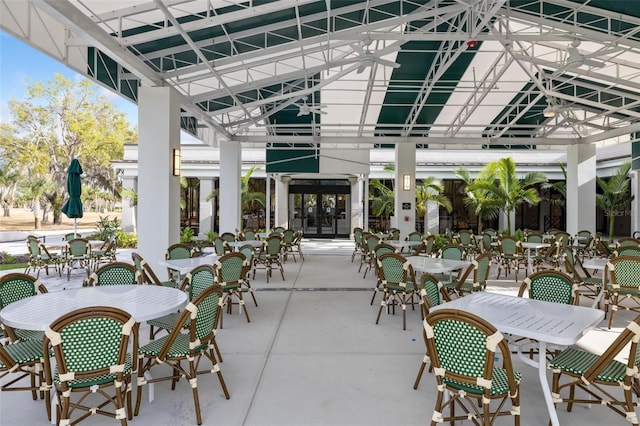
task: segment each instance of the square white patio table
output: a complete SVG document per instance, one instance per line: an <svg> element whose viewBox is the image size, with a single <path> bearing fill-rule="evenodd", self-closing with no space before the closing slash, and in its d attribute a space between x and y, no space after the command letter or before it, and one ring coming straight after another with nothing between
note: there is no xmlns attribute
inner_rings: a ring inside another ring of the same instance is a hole
<svg viewBox="0 0 640 426"><path fill-rule="evenodd" d="M247 240L243 241L236 241L228 243L228 245L236 250L245 245L250 245L255 249L256 249L264 245L265 241L259 240Z"/></svg>
<svg viewBox="0 0 640 426"><path fill-rule="evenodd" d="M538 250L542 248L548 248L552 245L549 243L527 242L521 242L522 246L526 251L527 257L527 263L529 271L528 272L529 274L533 272L531 253L533 249L537 255Z"/></svg>
<svg viewBox="0 0 640 426"><path fill-rule="evenodd" d="M538 368L538 374L551 422L555 426L560 425L553 402L547 377L546 356L547 344L566 346L574 345L587 331L600 323L605 315L603 311L587 307L554 303L488 292L484 291L471 294L432 308L432 312L439 309L456 309L472 313L486 320L497 328L500 332L517 336L533 339L537 342L539 357L538 361L530 359L518 351L518 356L524 363Z"/></svg>
<svg viewBox="0 0 640 426"><path fill-rule="evenodd" d="M586 258L582 263L584 268L587 269L602 270L602 283L600 291L596 298L594 300L592 307L596 307L598 302L602 299L605 289L605 272L604 270L609 260L608 258Z"/></svg>
<svg viewBox="0 0 640 426"><path fill-rule="evenodd" d="M94 306L102 306L106 305L124 310L133 316L137 323L160 317L182 309L187 305L188 297L186 293L174 288L154 285L132 285L126 286L119 285L115 286L86 287L36 295L11 303L0 311L0 320L5 324L15 328L44 331L51 323L61 316L74 310ZM153 401L154 397L153 383L149 388L149 402ZM52 412L55 412L55 395L52 395ZM53 416L51 423L56 424Z"/></svg>
<svg viewBox="0 0 640 426"><path fill-rule="evenodd" d="M185 274L189 272L194 268L201 265L213 265L219 256L215 254L210 254L203 256L184 259L172 259L159 261L158 264L160 265L179 272L181 274Z"/></svg>
<svg viewBox="0 0 640 426"><path fill-rule="evenodd" d="M411 249L414 247L422 245L422 241L416 241L394 240L384 240L380 242L386 244L387 244L392 246L398 250L398 251L402 251L405 247Z"/></svg>

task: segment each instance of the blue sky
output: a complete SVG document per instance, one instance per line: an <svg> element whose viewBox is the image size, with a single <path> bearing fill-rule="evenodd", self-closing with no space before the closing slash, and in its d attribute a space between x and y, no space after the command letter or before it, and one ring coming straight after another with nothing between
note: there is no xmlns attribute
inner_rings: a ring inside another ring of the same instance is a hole
<svg viewBox="0 0 640 426"><path fill-rule="evenodd" d="M53 78L55 73L59 73L72 80L83 78L82 76L66 66L4 32L0 30L0 121L5 122L9 121L8 101L13 98L22 99L25 94L25 88L30 85L29 81L45 81ZM131 125L137 124L137 105L96 84L97 90L105 95L118 111L125 113Z"/></svg>

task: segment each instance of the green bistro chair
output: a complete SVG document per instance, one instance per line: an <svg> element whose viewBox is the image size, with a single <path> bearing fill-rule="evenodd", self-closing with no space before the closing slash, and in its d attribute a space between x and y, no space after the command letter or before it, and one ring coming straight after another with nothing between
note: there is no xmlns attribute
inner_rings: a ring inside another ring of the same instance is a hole
<svg viewBox="0 0 640 426"><path fill-rule="evenodd" d="M620 238L616 243L616 249L619 249L623 247L632 247L636 248L640 247L640 239L636 238L628 237L624 238Z"/></svg>
<svg viewBox="0 0 640 426"><path fill-rule="evenodd" d="M402 310L403 322L403 330L406 330L406 305L409 304L414 308L414 297L417 293L418 289L413 268L408 260L403 256L398 253L387 253L380 255L377 261L381 277L383 292L383 300L381 301L376 320L376 324L378 324L384 307L389 311L389 306L393 307L391 312L395 313L395 306L399 304ZM421 317L423 313L420 309Z"/></svg>
<svg viewBox="0 0 640 426"><path fill-rule="evenodd" d="M296 262L294 248L295 233L292 229L287 229L283 231L282 235L283 257L283 261L287 262L286 261L290 252L295 262Z"/></svg>
<svg viewBox="0 0 640 426"><path fill-rule="evenodd" d="M179 284L171 280L165 281L160 281L160 280L151 267L138 253L132 251L131 255L132 261L136 268L140 277L140 284L152 284L170 287L177 288Z"/></svg>
<svg viewBox="0 0 640 426"><path fill-rule="evenodd" d="M241 237L242 235L242 240L247 241L256 241L260 239L258 234L256 230L252 229L247 229L242 232Z"/></svg>
<svg viewBox="0 0 640 426"><path fill-rule="evenodd" d="M91 275L87 286L127 285L136 285L140 283L141 279L140 274L134 265L124 262L112 262L101 267Z"/></svg>
<svg viewBox="0 0 640 426"><path fill-rule="evenodd" d="M105 306L93 306L71 312L55 320L46 331L43 344L45 375L48 386L55 387L58 404L56 416L58 425L73 424L88 418L93 414L99 414L120 420L121 425L127 425L127 417L132 420L131 399L131 374L133 370L133 363L137 358L138 334L138 326L131 315L119 309ZM85 397L99 395L105 400L96 407L85 405ZM55 357L55 370L51 364L51 356ZM72 419L76 410L84 413ZM132 338L132 353L127 352ZM113 405L113 410L106 410L107 405ZM79 398L71 398L75 394L79 394ZM108 388L113 388L113 393L108 392Z"/></svg>
<svg viewBox="0 0 640 426"><path fill-rule="evenodd" d="M11 273L0 277L0 310L12 303L22 299L40 294L48 293L43 283L33 276L21 273ZM0 322L4 336L13 342L18 341L36 340L41 342L44 335L42 331L15 329L5 325Z"/></svg>
<svg viewBox="0 0 640 426"><path fill-rule="evenodd" d="M293 247L297 252L301 260L304 261L304 256L303 254L301 244L302 246L303 230L299 230L295 232L295 235L293 243L292 242Z"/></svg>
<svg viewBox="0 0 640 426"><path fill-rule="evenodd" d="M581 230L577 232L575 242L576 240L576 254L582 258L583 260L585 256L592 256L593 252L593 247L594 237L592 233L588 230Z"/></svg>
<svg viewBox="0 0 640 426"><path fill-rule="evenodd" d="M565 304L579 305L579 297L578 286L571 277L563 272L549 269L536 272L525 278L519 289L518 297L522 297L527 293L529 298L533 299Z"/></svg>
<svg viewBox="0 0 640 426"><path fill-rule="evenodd" d="M420 279L420 295L424 318L428 315L431 308L442 304L443 303L450 301L449 295L441 282L439 281L435 275L427 273L423 273ZM430 365L429 372L433 370L427 348L418 372L413 388L417 390L426 365ZM426 346L427 337L423 329L423 336Z"/></svg>
<svg viewBox="0 0 640 426"><path fill-rule="evenodd" d="M468 293L485 290L489 275L492 257L490 253L483 253L476 257L472 262L460 276L452 282L444 284L444 288L450 293L454 293L458 296L463 296Z"/></svg>
<svg viewBox="0 0 640 426"><path fill-rule="evenodd" d="M466 255L471 256L475 255L478 251L478 247L473 233L471 230L460 230L458 233L458 240L460 245L464 247L465 253Z"/></svg>
<svg viewBox="0 0 640 426"><path fill-rule="evenodd" d="M65 251L65 260L67 271L67 278L70 279L72 269L84 269L89 279L91 262L90 245L88 240L83 238L76 238L67 241Z"/></svg>
<svg viewBox="0 0 640 426"><path fill-rule="evenodd" d="M27 274L32 271L36 272L36 278L38 278L41 269L44 268L47 275L49 275L49 266L53 266L60 277L62 273L62 266L64 259L60 254L51 254L45 246L37 239L33 237L29 237L27 240L27 245L29 256L29 260L24 273Z"/></svg>
<svg viewBox="0 0 640 426"><path fill-rule="evenodd" d="M251 271L254 266L255 248L251 244L247 244L239 247L237 252L244 254L246 259L245 270L241 284L241 291L248 292L251 296L253 300L256 307L258 306L254 290L251 285L250 278Z"/></svg>
<svg viewBox="0 0 640 426"><path fill-rule="evenodd" d="M377 260L382 254L389 253L398 253L395 247L385 243L380 243L373 249L372 255L375 259L377 281L371 298L370 305L372 305L378 292L384 291L383 287L379 262Z"/></svg>
<svg viewBox="0 0 640 426"><path fill-rule="evenodd" d="M563 249L563 264L565 268L565 272L572 277L574 281L577 285L581 295L591 299L597 298L602 288L602 279L592 277L582 264L579 257L575 255L573 250L570 246ZM600 304L598 301L598 309Z"/></svg>
<svg viewBox="0 0 640 426"><path fill-rule="evenodd" d="M248 262L244 254L240 252L233 252L225 255L216 260L214 264L214 269L217 282L222 288L224 296L223 299L223 306L226 306L228 314L231 314L234 302L239 305L241 311L244 311L247 322L250 322L250 317L243 298L242 289L242 284L247 272ZM220 326L223 327L223 310L220 313Z"/></svg>
<svg viewBox="0 0 640 426"><path fill-rule="evenodd" d="M444 259L455 260L465 260L467 255L463 246L459 244L452 243L444 245L438 252L437 257ZM444 282L451 281L450 274L435 274L439 279Z"/></svg>
<svg viewBox="0 0 640 426"><path fill-rule="evenodd" d="M533 231L531 232L527 232L525 236L525 240L528 242L539 243L543 243L543 236L542 234L538 232Z"/></svg>
<svg viewBox="0 0 640 426"><path fill-rule="evenodd" d="M431 257L434 255L434 248L435 236L432 234L430 234L425 236L423 240L424 242L424 246L420 254Z"/></svg>
<svg viewBox="0 0 640 426"><path fill-rule="evenodd" d="M0 388L0 392L19 391L31 391L33 400L37 400L38 392L40 392L46 408L48 420L51 420L50 388L46 387L46 382L44 378L43 363L43 350L42 341L34 340L16 342L5 346L0 345L0 378L3 382ZM30 381L29 385L25 384L23 380L28 377ZM5 377L11 377L10 381L4 381Z"/></svg>
<svg viewBox="0 0 640 426"><path fill-rule="evenodd" d="M216 236L213 241L215 251L218 256L222 256L225 254L233 251L228 242L220 236Z"/></svg>
<svg viewBox="0 0 640 426"><path fill-rule="evenodd" d="M413 255L418 255L423 249L423 243L422 236L418 231L414 231L410 233L404 240L412 244L408 246L409 252Z"/></svg>
<svg viewBox="0 0 640 426"><path fill-rule="evenodd" d="M640 257L636 256L619 256L609 260L604 270L605 286L605 316L610 310L610 314L608 327L611 328L616 312L620 310L629 310L640 314Z"/></svg>
<svg viewBox="0 0 640 426"><path fill-rule="evenodd" d="M177 243L169 246L165 253L165 260L182 259L186 259L194 257L195 252L192 247L186 244L182 243ZM169 279L177 283L180 283L184 277L180 275L179 271L172 270L171 268L167 268L167 272Z"/></svg>
<svg viewBox="0 0 640 426"><path fill-rule="evenodd" d="M622 256L640 256L640 246L636 247L630 246L623 246L618 248L614 251L614 255L615 257Z"/></svg>
<svg viewBox="0 0 640 426"><path fill-rule="evenodd" d="M111 263L116 261L117 238L113 237L105 241L103 245L98 249L94 250L90 250L91 259L92 265L92 270L97 270L101 264Z"/></svg>
<svg viewBox="0 0 640 426"><path fill-rule="evenodd" d="M225 241L228 243L232 243L236 241L236 235L230 232L225 232L219 235Z"/></svg>
<svg viewBox="0 0 640 426"><path fill-rule="evenodd" d="M522 260L527 258L523 254L521 245L518 244L518 240L514 237L504 235L498 238L498 246L499 260L498 271L496 279L500 278L500 274L504 269L505 273L505 277L513 269L515 273L515 281L517 282L519 268Z"/></svg>
<svg viewBox="0 0 640 426"><path fill-rule="evenodd" d="M548 367L553 373L552 386L551 390L555 405L563 403L567 403L567 411L571 411L575 403L605 406L624 418L628 423L638 426L634 395L637 394L638 384L637 372L640 366L640 350L638 344L640 337L640 316L636 316L611 344L601 356L575 347L571 347L563 351L548 362ZM589 417L591 413L583 412L584 424L591 424ZM580 394L588 396L579 397L575 390L577 388L581 389ZM616 397L622 391L623 398Z"/></svg>
<svg viewBox="0 0 640 426"><path fill-rule="evenodd" d="M213 373L217 375L226 399L231 398L227 388L214 352L216 331L223 301L223 291L219 285L210 285L191 301L179 317L176 323L181 325L173 328L170 334L162 337L139 348L138 381L138 390L134 414L139 415L143 385L168 380L172 381L172 391L180 379L184 378L191 389L193 395L197 425L202 424L198 387L198 376ZM145 379L145 374L159 365L168 366L171 374L167 376L158 376L154 374L154 379ZM202 370L204 362L207 358L212 366ZM208 394L208 403L211 403L211 394Z"/></svg>
<svg viewBox="0 0 640 426"><path fill-rule="evenodd" d="M359 272L363 265L366 264L365 270L363 276L365 278L369 270L375 268L375 261L374 248L383 241L378 235L373 234L369 234L363 237L366 247L363 247L363 254L362 261L360 267L358 271Z"/></svg>
<svg viewBox="0 0 640 426"><path fill-rule="evenodd" d="M277 266L280 271L283 280L285 280L283 266L281 261L282 243L282 238L278 235L270 235L265 241L264 245L260 247L255 259L256 258L253 278L255 279L255 272L259 265L266 271L266 280L268 284L274 265Z"/></svg>
<svg viewBox="0 0 640 426"><path fill-rule="evenodd" d="M470 420L477 425L490 425L499 416L513 416L515 425L520 425L520 397L519 386L522 375L513 370L511 352L503 335L485 320L468 312L452 309L440 309L427 314L424 323L424 329L428 351L435 374L438 391L434 411L431 420L431 426L443 423ZM496 352L502 357L502 366L495 366ZM511 407L504 406L509 399ZM450 395L445 398L445 390ZM456 413L455 407L462 409Z"/></svg>
<svg viewBox="0 0 640 426"><path fill-rule="evenodd" d="M396 240L396 241L400 239L400 230L397 228L391 228L389 231L389 237L386 239L392 240Z"/></svg>
<svg viewBox="0 0 640 426"><path fill-rule="evenodd" d="M354 249L351 256L351 262L353 263L355 256L358 255L362 256L362 245L361 247L362 242L363 232L362 228L356 226L353 230L354 245Z"/></svg>

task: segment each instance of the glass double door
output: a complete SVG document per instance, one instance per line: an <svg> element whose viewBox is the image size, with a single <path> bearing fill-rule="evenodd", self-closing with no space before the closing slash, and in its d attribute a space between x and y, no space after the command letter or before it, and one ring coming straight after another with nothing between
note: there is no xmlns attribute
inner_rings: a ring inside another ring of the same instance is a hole
<svg viewBox="0 0 640 426"><path fill-rule="evenodd" d="M294 229L302 229L305 236L310 237L323 237L328 238L349 236L350 225L349 194L339 193L313 192L305 192L297 194L290 194L289 204L290 208L290 214L289 223L293 224Z"/></svg>

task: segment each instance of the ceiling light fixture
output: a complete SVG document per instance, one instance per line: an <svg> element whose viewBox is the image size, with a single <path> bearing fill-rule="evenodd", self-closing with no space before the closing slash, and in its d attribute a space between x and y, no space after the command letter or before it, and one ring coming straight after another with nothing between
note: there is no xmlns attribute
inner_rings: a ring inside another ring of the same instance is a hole
<svg viewBox="0 0 640 426"><path fill-rule="evenodd" d="M547 106L547 108L545 108L543 112L543 116L546 118L551 118L555 117L556 113L554 109L550 106Z"/></svg>

